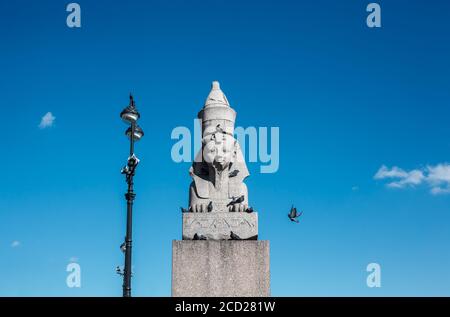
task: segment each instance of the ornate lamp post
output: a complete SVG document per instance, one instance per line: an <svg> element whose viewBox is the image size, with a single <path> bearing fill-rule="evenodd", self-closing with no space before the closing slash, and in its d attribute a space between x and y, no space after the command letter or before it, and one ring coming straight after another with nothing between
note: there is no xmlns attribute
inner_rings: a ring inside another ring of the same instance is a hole
<svg viewBox="0 0 450 317"><path fill-rule="evenodd" d="M135 196L133 189L133 179L139 160L134 153L134 142L140 140L144 134L143 130L137 125L137 120L141 117L135 106L133 97L130 93L130 103L120 114L122 120L131 126L124 133L130 138L130 151L128 160L126 166L122 168L121 173L125 175L128 186L128 190L125 196L127 203L127 216L126 235L124 244L122 244L121 249L125 251L125 264L123 274L123 297L131 297L131 282L132 256L131 258L132 250L132 209Z"/></svg>

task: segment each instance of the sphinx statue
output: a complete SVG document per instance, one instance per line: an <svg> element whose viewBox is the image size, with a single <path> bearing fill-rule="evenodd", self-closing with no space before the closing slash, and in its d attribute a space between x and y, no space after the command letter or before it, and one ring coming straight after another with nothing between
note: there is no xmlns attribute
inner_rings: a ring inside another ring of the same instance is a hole
<svg viewBox="0 0 450 317"><path fill-rule="evenodd" d="M233 239L229 236L239 237L238 233L241 233L243 239L255 238L257 234L257 216L249 206L247 185L243 181L250 175L238 142L234 137L234 128L236 113L231 107L225 95L220 88L219 82L214 81L210 92L202 109L198 114L202 127L202 147L195 159L189 171L192 181L189 190L189 213L183 215L183 239L193 239L193 235L204 237L210 239ZM247 227L252 227L250 231Z"/></svg>
<svg viewBox="0 0 450 317"><path fill-rule="evenodd" d="M202 150L198 153L190 170L190 174L193 180L190 186L189 195L189 206L192 212L244 212L248 207L248 192L244 180L249 174L245 161L237 140L233 136L236 113L230 106L217 81L212 83L212 89L206 100L204 107L198 114L202 124Z"/></svg>

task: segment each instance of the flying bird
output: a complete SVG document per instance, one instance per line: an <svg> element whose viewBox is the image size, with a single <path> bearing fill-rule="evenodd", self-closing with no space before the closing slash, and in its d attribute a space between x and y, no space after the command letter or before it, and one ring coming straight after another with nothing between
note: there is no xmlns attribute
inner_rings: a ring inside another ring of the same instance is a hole
<svg viewBox="0 0 450 317"><path fill-rule="evenodd" d="M242 195L236 198L233 197L232 201L231 202L227 204L227 207L231 206L235 204L242 203L244 200L244 195Z"/></svg>
<svg viewBox="0 0 450 317"><path fill-rule="evenodd" d="M302 211L299 213L298 213L296 208L292 205L291 209L288 215L289 219L294 222L298 223L300 222L296 219L299 217L303 214L303 211Z"/></svg>
<svg viewBox="0 0 450 317"><path fill-rule="evenodd" d="M193 239L194 240L206 240L208 239L204 236L200 234L200 235L197 233L195 233Z"/></svg>
<svg viewBox="0 0 450 317"><path fill-rule="evenodd" d="M213 210L213 204L211 200L207 206L207 211L210 212Z"/></svg>

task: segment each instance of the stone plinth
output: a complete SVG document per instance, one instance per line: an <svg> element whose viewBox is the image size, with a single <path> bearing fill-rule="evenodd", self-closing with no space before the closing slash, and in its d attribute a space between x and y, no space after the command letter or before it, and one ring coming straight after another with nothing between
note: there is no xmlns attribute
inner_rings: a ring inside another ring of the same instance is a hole
<svg viewBox="0 0 450 317"><path fill-rule="evenodd" d="M238 296L261 297L271 296L270 295L269 241L242 241L229 240L215 241L189 240L178 241L174 240L172 248L172 297L234 297Z"/></svg>
<svg viewBox="0 0 450 317"><path fill-rule="evenodd" d="M212 212L210 213L183 213L183 221L182 234L183 240L192 240L195 234L202 235L211 240L229 240L231 231L242 239L247 239L256 240L258 235L258 217L256 212L251 213L241 212Z"/></svg>

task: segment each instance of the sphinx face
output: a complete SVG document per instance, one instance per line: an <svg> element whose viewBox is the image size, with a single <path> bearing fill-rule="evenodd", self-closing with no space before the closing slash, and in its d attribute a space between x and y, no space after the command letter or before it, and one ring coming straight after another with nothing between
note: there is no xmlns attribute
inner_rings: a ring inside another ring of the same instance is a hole
<svg viewBox="0 0 450 317"><path fill-rule="evenodd" d="M204 143L203 150L203 156L206 162L211 165L215 168L220 171L224 170L228 168L233 159L235 146L235 140L232 136L222 133L218 132L207 136L203 139Z"/></svg>

